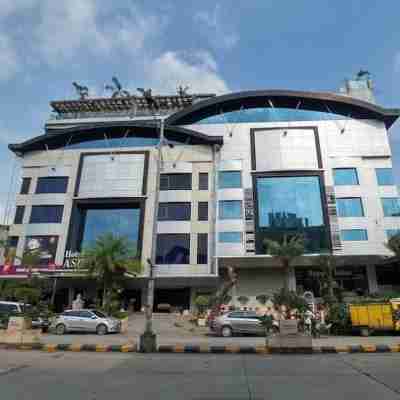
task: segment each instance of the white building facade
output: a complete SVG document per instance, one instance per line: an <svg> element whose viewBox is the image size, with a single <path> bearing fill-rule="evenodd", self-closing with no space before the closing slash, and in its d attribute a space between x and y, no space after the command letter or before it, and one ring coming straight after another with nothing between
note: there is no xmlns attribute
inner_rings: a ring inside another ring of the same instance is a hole
<svg viewBox="0 0 400 400"><path fill-rule="evenodd" d="M117 99L88 99L51 103L57 117L47 122L45 134L23 143L9 146L22 163L22 187L16 197L16 214L9 234L20 256L32 242L42 246L43 264L60 273L74 267L72 254L78 254L100 235L109 232L127 237L144 266L142 276L127 283L128 296L135 297L138 306L143 303L149 270L148 259L153 259L156 282L155 304L165 303L188 309L198 294L210 294L216 289L228 265L234 267L240 277L231 302L245 296L247 308L258 307L256 297L280 290L286 278L291 290L312 290L318 297L319 287L314 273L318 254L333 254L337 260L337 281L344 291L372 292L396 288L398 282L393 280L394 273L381 263L392 254L385 247L388 238L400 230L400 205L393 175L388 130L400 113L347 95L285 91L251 91L196 100L195 96L154 97L157 107L133 96ZM306 252L286 275L276 259L266 254L265 239L280 241L299 234L305 238ZM94 293L85 278L64 278L64 287ZM68 302L74 295L69 289Z"/></svg>

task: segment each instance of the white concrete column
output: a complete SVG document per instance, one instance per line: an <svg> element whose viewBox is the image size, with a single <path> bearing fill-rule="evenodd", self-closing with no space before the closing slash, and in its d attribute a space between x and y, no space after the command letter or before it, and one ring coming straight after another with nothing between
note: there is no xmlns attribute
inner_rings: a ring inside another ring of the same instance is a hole
<svg viewBox="0 0 400 400"><path fill-rule="evenodd" d="M296 280L294 267L289 267L288 271L288 275L285 277L288 281L288 287L289 291L296 291Z"/></svg>
<svg viewBox="0 0 400 400"><path fill-rule="evenodd" d="M375 293L379 291L376 274L376 269L375 265L371 264L370 264L366 266L366 270L368 282L368 288L370 293Z"/></svg>

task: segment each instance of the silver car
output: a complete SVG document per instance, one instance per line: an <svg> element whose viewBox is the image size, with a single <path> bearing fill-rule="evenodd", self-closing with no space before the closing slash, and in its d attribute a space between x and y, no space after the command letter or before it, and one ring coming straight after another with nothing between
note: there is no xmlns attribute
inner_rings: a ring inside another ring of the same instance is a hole
<svg viewBox="0 0 400 400"><path fill-rule="evenodd" d="M68 332L91 332L99 334L97 335L102 335L113 332L121 332L121 321L115 318L109 317L100 311L91 309L85 309L81 310L69 310L65 311L52 321L51 328L55 330L56 334L61 335Z"/></svg>
<svg viewBox="0 0 400 400"><path fill-rule="evenodd" d="M261 335L265 335L265 329L260 320L260 318L255 312L249 311L232 311L215 318L210 325L210 329L215 333L224 337L229 337L236 334L244 334Z"/></svg>

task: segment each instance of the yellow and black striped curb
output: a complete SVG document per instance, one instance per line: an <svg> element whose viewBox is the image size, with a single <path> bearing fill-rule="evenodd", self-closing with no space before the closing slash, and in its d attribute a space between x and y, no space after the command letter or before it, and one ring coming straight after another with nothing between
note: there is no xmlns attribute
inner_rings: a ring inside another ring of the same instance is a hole
<svg viewBox="0 0 400 400"><path fill-rule="evenodd" d="M400 353L400 344L392 345L379 344L377 345L360 345L338 346L302 347L267 347L263 345L255 346L245 346L227 345L223 346L197 345L176 345L162 345L158 346L157 352L162 353L203 353L226 354L240 353L241 354L328 354L351 353ZM125 353L140 352L136 344L113 345L95 344L45 344L35 343L33 344L0 344L0 349L19 350L39 350L47 352L69 351L72 352L118 352Z"/></svg>

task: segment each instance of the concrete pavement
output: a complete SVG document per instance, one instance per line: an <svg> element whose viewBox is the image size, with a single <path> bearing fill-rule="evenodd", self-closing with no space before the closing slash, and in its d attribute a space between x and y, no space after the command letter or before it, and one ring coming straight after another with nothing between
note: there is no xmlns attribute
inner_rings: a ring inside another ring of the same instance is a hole
<svg viewBox="0 0 400 400"><path fill-rule="evenodd" d="M398 377L400 358L392 354L356 355L293 356L217 355L209 354L180 356L173 354L111 354L61 353L49 354L37 352L11 352L2 352L0 359L0 377L1 399L14 400L48 399L67 400L116 400L120 399L207 400L281 399L312 400L349 398L353 400L375 398L391 400L400 398L400 381Z"/></svg>

